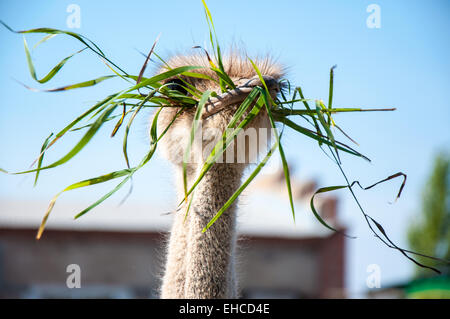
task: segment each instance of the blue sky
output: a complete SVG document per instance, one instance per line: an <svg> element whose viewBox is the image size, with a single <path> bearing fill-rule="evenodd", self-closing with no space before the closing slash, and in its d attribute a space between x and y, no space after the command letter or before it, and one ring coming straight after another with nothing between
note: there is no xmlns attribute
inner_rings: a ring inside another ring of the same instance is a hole
<svg viewBox="0 0 450 319"><path fill-rule="evenodd" d="M351 180L356 179L367 185L399 171L408 174L408 181L401 199L393 205L388 204L394 197L400 182L396 181L365 193L357 192L367 212L380 221L398 244L406 246L405 233L408 224L420 210L420 196L435 153L450 146L448 91L450 86L450 38L449 3L445 1L354 1L254 1L208 1L223 48L235 43L245 47L250 55L270 53L289 68L288 79L301 87L307 97L327 99L329 68L336 63L334 103L335 107L397 107L397 112L380 113L341 114L335 116L336 122L360 143L359 150L373 160L371 164L345 155L343 167ZM16 30L47 26L66 30L67 6L73 2L81 7L81 28L72 30L86 36L98 44L110 58L131 73L138 74L144 58L137 51L147 52L160 32L162 34L156 51L166 57L173 52L188 52L193 45L204 45L209 39L201 1L174 1L155 1L1 1L0 18ZM0 109L0 167L14 171L27 168L37 155L43 140L103 96L122 88L122 82L114 80L92 88L62 93L34 93L20 86L13 78L35 87L27 69L21 36L1 28L0 83L2 102ZM49 200L54 194L72 182L122 168L121 138L109 139L107 129L71 163L55 170L43 173L37 189L32 187L33 177L0 175L0 198L33 199ZM383 285L405 280L412 272L412 264L397 252L389 249L371 235L362 217L347 192L340 192L341 219L358 239L348 241L348 281L351 292L365 291L366 266L373 263L381 265ZM287 156L296 167L295 174L300 178L317 178L322 186L344 184L338 169L311 141L293 134L285 134L284 139ZM135 178L134 191L130 199L137 202L170 202L173 194L169 178L169 165L158 158ZM45 88L55 87L111 73L98 58L86 51L73 59ZM38 75L42 76L61 59L81 47L76 41L58 36L32 52ZM130 136L131 161L137 162L147 147L147 117L142 116ZM75 201L93 201L112 186L108 185L91 190L69 193L60 200ZM374 3L381 8L381 29L371 29L366 26L367 6ZM80 138L80 134L73 134L46 156L47 163L58 158ZM40 37L29 35L27 39L31 48Z"/></svg>

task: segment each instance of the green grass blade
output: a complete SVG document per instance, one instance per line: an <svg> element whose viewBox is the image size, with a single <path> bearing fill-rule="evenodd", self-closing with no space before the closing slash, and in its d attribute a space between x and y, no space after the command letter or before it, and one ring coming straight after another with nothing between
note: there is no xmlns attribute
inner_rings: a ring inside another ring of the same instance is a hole
<svg viewBox="0 0 450 319"><path fill-rule="evenodd" d="M218 64L219 73L216 71L219 77L219 82L221 89L222 93L226 92L226 85L233 89L235 88L234 84L228 76L224 68L221 51L219 43L214 24L211 13L205 1L203 0L202 1L205 11L206 17L208 24L210 35L210 41L215 54L216 59ZM214 33L214 40L212 34L212 33Z"/></svg>
<svg viewBox="0 0 450 319"><path fill-rule="evenodd" d="M45 149L46 149L51 137L53 136L53 133L51 133L45 140L41 148L40 154L38 158L38 163L35 177L34 186L38 185L37 184L38 179L41 167L42 167L42 162L44 157Z"/></svg>
<svg viewBox="0 0 450 319"><path fill-rule="evenodd" d="M130 174L131 170L125 169L100 176L75 183L67 187L56 195L53 198L50 203L44 216L38 231L36 238L40 239L44 230L46 223L51 212L58 197L63 193L67 191L88 186L96 184L101 183L117 178Z"/></svg>
<svg viewBox="0 0 450 319"><path fill-rule="evenodd" d="M207 75L195 72L183 72L183 75L187 77L189 77L201 79L207 80L218 84L218 81L215 79Z"/></svg>
<svg viewBox="0 0 450 319"><path fill-rule="evenodd" d="M110 197L122 187L127 181L131 179L133 173L131 173L123 179L116 187L106 194L99 199L88 207L86 208L76 215L74 219L77 219L96 207Z"/></svg>
<svg viewBox="0 0 450 319"><path fill-rule="evenodd" d="M125 169L97 177L86 180L70 185L53 197L50 203L39 228L36 238L38 239L42 236L46 223L51 212L58 197L64 192L75 189L101 183L107 182L107 181L125 176L128 176L111 191L74 217L77 218L82 216L108 198L118 190L131 178L134 173L145 165L152 157L156 149L157 143L158 140L163 137L178 115L178 112L172 121L158 138L156 134L156 130L158 115L162 109L161 107L155 115L152 123L151 132L152 143L149 151L138 166L131 169Z"/></svg>
<svg viewBox="0 0 450 319"><path fill-rule="evenodd" d="M227 85L229 89L235 89L236 87L230 77L223 71L219 69L212 67L211 68L218 76L223 83ZM226 86L224 86L225 91L222 92L225 92L226 90Z"/></svg>
<svg viewBox="0 0 450 319"><path fill-rule="evenodd" d="M63 164L68 161L81 151L97 132L108 117L113 111L117 105L112 105L106 110L104 112L93 124L90 128L80 140L68 153L58 160L48 166L42 167L39 170L43 170L53 168ZM22 174L35 172L39 169L33 169L25 171L13 173L14 174ZM52 142L55 141L56 137L55 138ZM48 144L47 148L50 146Z"/></svg>
<svg viewBox="0 0 450 319"><path fill-rule="evenodd" d="M323 135L321 131L317 121L313 113L311 116L311 117L314 123L314 125L316 129L317 134L322 135ZM301 87L297 87L296 90L299 94L302 99L305 99L302 91ZM312 111L310 107L308 102L307 101L303 101L303 103L305 107L308 111ZM321 142L319 140L319 146L321 146Z"/></svg>
<svg viewBox="0 0 450 319"><path fill-rule="evenodd" d="M47 150L48 149L57 141L62 137L78 123L88 116L90 114L105 105L107 105L117 97L121 93L117 93L107 97L101 101L97 103L92 107L83 113L74 120L68 125L55 135L54 139L52 140L46 149Z"/></svg>
<svg viewBox="0 0 450 319"><path fill-rule="evenodd" d="M266 94L270 102L270 105L274 105L276 104L273 100L270 94L270 92L260 71L256 64L253 61L253 60L248 57L248 59L251 63L259 78L266 92Z"/></svg>
<svg viewBox="0 0 450 319"><path fill-rule="evenodd" d="M311 210L318 221L327 228L335 232L339 232L341 231L337 230L325 222L319 214L315 208L314 203L314 199L317 194L323 193L340 189L347 188L349 187L345 185L346 186L335 186L325 187L321 188L315 192L311 198L310 203Z"/></svg>
<svg viewBox="0 0 450 319"><path fill-rule="evenodd" d="M33 46L33 49L35 49L40 45L45 42L56 36L56 34L50 34L45 36Z"/></svg>
<svg viewBox="0 0 450 319"><path fill-rule="evenodd" d="M103 58L115 67L124 74L127 75L127 73L109 59L106 56L100 48L92 41L82 35L73 32L60 30L51 28L40 28L27 30L19 31L14 30L2 21L0 19L0 23L10 31L14 33L24 34L33 33L41 33L50 35L63 34L67 35L76 39L87 47L96 54Z"/></svg>
<svg viewBox="0 0 450 319"><path fill-rule="evenodd" d="M84 48L68 56L61 61L54 67L52 68L50 72L41 79L38 79L36 73L31 57L26 40L24 35L23 39L24 41L25 54L26 52L27 61L30 73L33 79L38 82L42 84L47 82L53 78L65 64L67 61L75 55L85 50L87 48Z"/></svg>
<svg viewBox="0 0 450 319"><path fill-rule="evenodd" d="M133 113L126 127L123 140L123 153L127 167L130 168L130 167L127 150L128 140L128 136L130 128L136 116L142 108L143 105L155 95L158 90L154 90L149 94L147 95L145 99L141 102Z"/></svg>
<svg viewBox="0 0 450 319"><path fill-rule="evenodd" d="M256 87L252 89L252 90L238 108L230 121L227 127L228 128L235 128L238 122L247 110L252 104L255 100L256 102L259 95L260 95L262 90L261 89Z"/></svg>
<svg viewBox="0 0 450 319"><path fill-rule="evenodd" d="M158 140L163 137L178 115L178 112L172 121L158 138L156 134L157 120L159 115L162 108L160 108L157 113L156 113L152 123L151 132L152 141L150 147L150 149L146 156L142 159L139 165L134 168L123 171L129 171L129 173L125 179L120 182L117 186L98 200L82 211L75 216L75 220L76 219L82 216L100 204L111 196L121 188L126 182L132 178L133 174L145 165L153 156L156 150Z"/></svg>
<svg viewBox="0 0 450 319"><path fill-rule="evenodd" d="M150 60L150 56L151 56L158 41L159 41L160 35L158 35L151 48L141 69L137 79L136 80L136 84L138 84L141 80L142 78L149 60Z"/></svg>
<svg viewBox="0 0 450 319"><path fill-rule="evenodd" d="M210 41L213 49L215 49L214 45L215 45L212 35L212 32L214 32L214 35L217 42L217 36L215 32L215 29L211 13L205 1L203 0L202 1L204 7L207 20L210 33Z"/></svg>
<svg viewBox="0 0 450 319"><path fill-rule="evenodd" d="M189 211L190 211L191 205L193 201L195 194L195 190L193 193L192 191L191 197L187 206L185 214L184 221L182 222L186 222Z"/></svg>
<svg viewBox="0 0 450 319"><path fill-rule="evenodd" d="M335 64L334 66L330 68L330 73L329 90L329 94L328 109L331 109L332 107L333 94L334 78L334 70L337 66ZM331 114L329 114L328 121L328 125L332 124L331 123Z"/></svg>
<svg viewBox="0 0 450 319"><path fill-rule="evenodd" d="M359 112L368 112L389 111L395 111L397 108L374 108L370 109L354 108L337 108L325 109L321 108L320 111L322 113L330 114L336 113ZM312 117L312 115L316 115L317 110L306 109L308 110L300 109L293 109L281 108L273 111L273 113L280 115L286 116L303 115L307 115ZM303 101L301 100L294 100L292 101L281 102L280 104L284 104L292 102ZM305 99L308 100L310 99Z"/></svg>
<svg viewBox="0 0 450 319"><path fill-rule="evenodd" d="M201 170L199 175L187 193L188 197L189 196L204 176L209 170L216 161L219 158L234 139L251 120L260 112L263 107L263 99L264 98L260 97L252 109L233 131L229 134L225 131L221 139L218 141L206 160ZM245 105L245 109L252 105L252 101L247 96ZM230 122L230 123L235 125L239 118L235 115ZM241 106L242 110L235 113L241 113L245 111L242 102ZM261 92L260 88L253 89ZM232 125L229 124L227 128L232 128ZM257 98L253 94L253 99ZM183 200L179 205L183 204Z"/></svg>
<svg viewBox="0 0 450 319"><path fill-rule="evenodd" d="M289 197L290 205L294 221L295 223L295 212L293 200L289 169L283 148L280 142L280 137L278 134L274 119L271 113L271 107L274 102L271 96L267 86L261 73L259 69L253 61L249 58L250 61L265 89L262 93L262 95L264 98L264 104L277 142L280 156L282 162L285 179Z"/></svg>
<svg viewBox="0 0 450 319"><path fill-rule="evenodd" d="M156 84L159 82L180 74L187 71L188 71L205 68L201 66L184 66L182 67L178 67L154 76L150 78L143 80L138 84L129 89L131 90L130 91L139 89L140 88L146 86L151 86Z"/></svg>
<svg viewBox="0 0 450 319"><path fill-rule="evenodd" d="M330 146L334 145L328 140L326 136L317 135L317 133L301 126L290 120L286 118L276 118L277 121L281 122L291 128L298 132L307 136L317 141L325 144ZM371 161L367 157L345 144L338 141L336 141L336 146L338 149L353 155L364 158L366 160Z"/></svg>
<svg viewBox="0 0 450 319"><path fill-rule="evenodd" d="M215 42L213 38L213 26L211 26L212 20L211 14L208 7L207 8L206 2L202 0L203 4L205 10L204 11L206 19L208 25L210 42L212 48L217 60L215 45Z"/></svg>
<svg viewBox="0 0 450 319"><path fill-rule="evenodd" d="M338 150L336 144L333 133L331 131L330 127L326 121L321 111L321 109L323 105L321 102L316 100L316 113L318 116L319 120L326 132L328 137L329 138L334 149L336 153L337 159L339 163L341 162L339 156Z"/></svg>
<svg viewBox="0 0 450 319"><path fill-rule="evenodd" d="M200 122L201 124L202 118L203 110L206 103L212 92L208 90L203 93L203 94L198 104L194 117L191 128L190 136L188 144L184 153L183 164L183 183L185 196L185 200L187 203L187 166L191 154L191 150Z"/></svg>
<svg viewBox="0 0 450 319"><path fill-rule="evenodd" d="M122 103L123 107L123 110L119 120L116 124L111 134L111 137L114 137L117 132L121 126L125 117L128 113L126 109L126 103L124 102ZM105 120L105 122L117 117L118 116L113 116ZM72 129L71 131L78 130L76 129ZM89 127L92 125L87 125L89 126L85 126L85 127Z"/></svg>
<svg viewBox="0 0 450 319"><path fill-rule="evenodd" d="M295 212L291 185L289 168L287 162L283 148L281 144L280 137L277 130L274 119L271 113L270 107L270 103L269 99L267 95L267 91L264 91L263 94L265 101L266 110L271 124L272 129L275 135L276 143L279 144L278 148L281 159L288 193L290 205L293 217L295 223Z"/></svg>
<svg viewBox="0 0 450 319"><path fill-rule="evenodd" d="M89 87L94 86L106 80L116 77L116 75L107 75L109 76L104 76L94 79L86 81L57 88L49 89L37 89L26 85L20 82L19 83L23 85L26 88L32 91L37 92L57 92L66 91L74 89Z"/></svg>
<svg viewBox="0 0 450 319"><path fill-rule="evenodd" d="M208 223L202 230L203 233L207 231L207 229L211 227L217 220L229 207L237 198L242 192L259 173L264 166L265 166L267 162L270 158L275 150L279 145L278 143L274 143L274 144L262 161L258 165L252 173L247 179L230 198L224 205Z"/></svg>

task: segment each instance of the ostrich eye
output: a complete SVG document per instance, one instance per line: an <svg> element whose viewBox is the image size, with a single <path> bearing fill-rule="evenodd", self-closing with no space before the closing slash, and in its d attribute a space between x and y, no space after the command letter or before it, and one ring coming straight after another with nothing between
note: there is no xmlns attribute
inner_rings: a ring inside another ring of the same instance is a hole
<svg viewBox="0 0 450 319"><path fill-rule="evenodd" d="M185 85L182 80L178 79L172 79L166 83L167 85L168 83L167 88L171 90L175 90L179 92L184 95L187 95L187 90L182 86Z"/></svg>

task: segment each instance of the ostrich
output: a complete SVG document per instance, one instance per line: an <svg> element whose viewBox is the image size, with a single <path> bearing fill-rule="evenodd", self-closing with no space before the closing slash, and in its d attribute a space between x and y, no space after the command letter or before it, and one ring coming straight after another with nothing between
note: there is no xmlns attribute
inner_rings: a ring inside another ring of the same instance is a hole
<svg viewBox="0 0 450 319"><path fill-rule="evenodd" d="M185 216L186 204L176 212L170 234L167 250L165 270L162 279L161 298L209 299L214 298L238 298L238 292L235 274L236 218L236 204L231 205L217 221L203 234L202 229L240 186L243 173L250 160L247 153L246 162L215 163L196 187L190 207L189 213ZM202 117L202 129L201 146L206 148L216 143L226 128L235 111L254 86L263 86L251 64L242 54L232 53L223 59L224 69L236 85L236 89L210 100L211 105L207 106ZM195 109L189 108L182 112L173 123L161 142L163 156L175 165L177 189L180 201L184 197L183 178L183 156L189 140ZM273 98L278 94L280 88L278 83L285 70L268 57L255 62L262 74ZM209 76L218 80L217 76L209 67L208 58L199 55L177 56L170 59L165 67L161 68L160 72L167 71L167 67L173 68L189 65L206 67L195 71ZM193 146L190 160L187 166L187 175L188 187L197 177L207 154ZM202 91L212 90L220 95L220 87L214 81L184 76L183 80ZM158 131L163 131L172 120L179 109L175 107L165 107L159 112ZM248 125L258 132L262 129L270 130L270 122L264 109ZM165 81L169 88L186 93L179 78L172 78ZM211 104L213 99L220 103ZM248 153L248 144L244 152Z"/></svg>

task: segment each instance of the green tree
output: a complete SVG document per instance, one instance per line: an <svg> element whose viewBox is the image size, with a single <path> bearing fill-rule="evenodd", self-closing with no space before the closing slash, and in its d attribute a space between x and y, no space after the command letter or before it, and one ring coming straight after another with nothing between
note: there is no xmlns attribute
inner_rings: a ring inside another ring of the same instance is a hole
<svg viewBox="0 0 450 319"><path fill-rule="evenodd" d="M435 160L433 170L427 182L424 187L422 197L422 209L420 218L410 226L408 233L408 239L411 249L415 251L447 260L450 260L450 162L450 158L447 153L440 153ZM448 264L418 256L418 260L423 263L438 268L444 273L450 273L450 268ZM419 277L430 275L430 270L416 267L416 276Z"/></svg>

